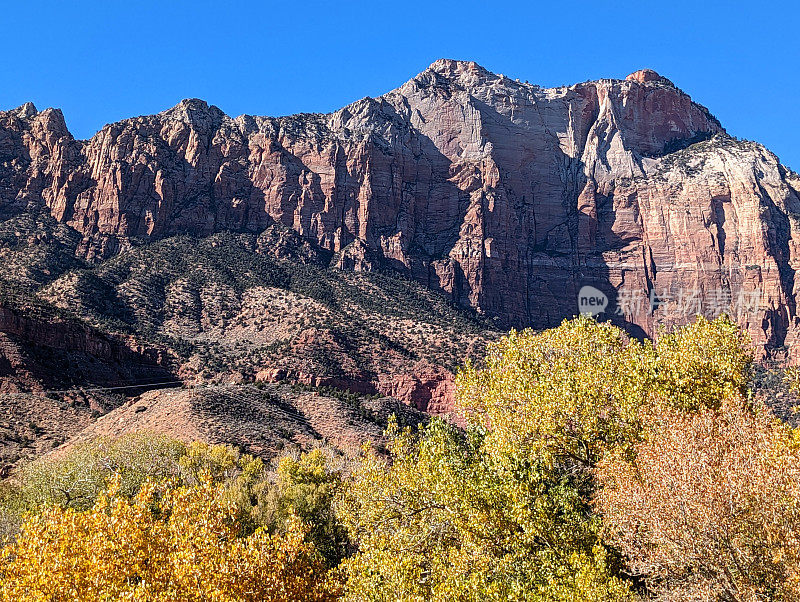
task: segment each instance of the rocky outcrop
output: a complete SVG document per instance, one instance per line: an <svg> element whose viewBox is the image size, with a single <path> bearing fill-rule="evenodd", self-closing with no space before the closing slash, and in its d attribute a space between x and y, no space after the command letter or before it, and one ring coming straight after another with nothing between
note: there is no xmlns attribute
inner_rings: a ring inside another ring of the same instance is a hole
<svg viewBox="0 0 800 602"><path fill-rule="evenodd" d="M551 326L578 311L578 291L589 285L608 295L607 315L638 332L653 333L657 324L686 321L695 313L733 313L763 348L791 351L797 333L796 283L800 180L761 145L734 141L710 113L656 72L641 69L624 80L609 79L547 89L494 74L471 62L440 60L399 88L375 99L365 98L331 114L276 118L241 116L234 119L201 101L188 100L165 112L108 125L88 141L74 141L57 110L36 111L30 104L0 115L0 214L44 202L53 216L83 234L80 253L90 259L106 258L129 246L134 239L153 239L186 232L202 235L225 229L260 232L279 222L333 255L344 269L395 268L449 296L454 302L503 319L507 325Z"/></svg>
<svg viewBox="0 0 800 602"><path fill-rule="evenodd" d="M356 378L339 378L323 376L277 368L266 368L256 373L254 381L262 383L281 383L288 382L323 389L331 388L363 395L372 395L381 394L396 399L421 411L434 415L448 415L456 413L455 380L453 373L444 368L421 360L408 371L389 372L373 375L364 374Z"/></svg>
<svg viewBox="0 0 800 602"><path fill-rule="evenodd" d="M174 380L169 369L169 359L163 350L138 345L134 342L113 338L76 321L63 321L56 318L38 319L18 310L0 306L0 392L81 386L114 386L120 384L146 384Z"/></svg>
<svg viewBox="0 0 800 602"><path fill-rule="evenodd" d="M654 82L665 83L663 84L673 85L671 81L650 69L641 69L625 77L627 81L635 81L641 83Z"/></svg>
<svg viewBox="0 0 800 602"><path fill-rule="evenodd" d="M400 374L384 375L378 387L383 394L402 400L418 409L434 415L448 415L456 412L455 395L455 379L453 374L440 366L435 366L423 361L418 363L410 372Z"/></svg>

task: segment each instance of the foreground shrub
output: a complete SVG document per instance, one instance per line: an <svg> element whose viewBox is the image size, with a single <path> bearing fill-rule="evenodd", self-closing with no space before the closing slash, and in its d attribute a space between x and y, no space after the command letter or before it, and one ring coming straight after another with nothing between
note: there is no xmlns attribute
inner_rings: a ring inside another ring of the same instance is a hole
<svg viewBox="0 0 800 602"><path fill-rule="evenodd" d="M331 469L331 459L320 448L301 455L297 458L285 457L278 462L275 479L262 503L261 519L271 532L282 533L291 516L296 516L309 526L307 538L323 556L331 567L336 566L348 553L350 545L345 528L336 517L334 510L334 500L342 485L341 472Z"/></svg>
<svg viewBox="0 0 800 602"><path fill-rule="evenodd" d="M186 452L178 459L180 482L185 485L196 486L208 480L213 484L219 485L226 501L234 510L237 525L243 534L251 534L264 524L262 508L265 500L270 495L270 486L267 469L262 460L251 455L242 453L230 445L222 444L211 445L201 441L194 441L186 447Z"/></svg>
<svg viewBox="0 0 800 602"><path fill-rule="evenodd" d="M651 394L659 403L656 409L673 409L692 412L709 407L718 407L722 401L729 398L745 396L752 374L753 355L750 339L737 325L724 315L711 321L699 316L694 323L678 328L659 337L657 342L654 369L648 376L646 385Z"/></svg>
<svg viewBox="0 0 800 602"><path fill-rule="evenodd" d="M133 496L147 479L158 480L179 476L179 460L186 452L186 445L165 435L142 431L114 438L103 437L77 444L65 451L42 457L22 467L15 477L5 496L5 506L22 510L31 510L43 505L54 504L64 508L85 509L92 507L112 476L118 476L120 494Z"/></svg>
<svg viewBox="0 0 800 602"><path fill-rule="evenodd" d="M792 430L736 398L717 409L694 414L662 414L649 440L637 446L634 461L611 457L601 465L600 475L603 486L596 500L614 540L624 551L631 571L645 579L650 590L659 593L666 600L800 600L800 452Z"/></svg>
<svg viewBox="0 0 800 602"><path fill-rule="evenodd" d="M1 568L0 595L3 600L154 600L199 601L203 600L250 601L330 600L336 598L336 584L327 578L323 561L311 544L304 542L305 529L297 518L291 518L285 535L272 536L262 529L244 538L236 518L236 510L226 499L223 489L206 481L195 487L170 488L165 484L147 483L132 499L120 494L118 478L89 511L78 511L51 506L28 518L16 543L4 549Z"/></svg>

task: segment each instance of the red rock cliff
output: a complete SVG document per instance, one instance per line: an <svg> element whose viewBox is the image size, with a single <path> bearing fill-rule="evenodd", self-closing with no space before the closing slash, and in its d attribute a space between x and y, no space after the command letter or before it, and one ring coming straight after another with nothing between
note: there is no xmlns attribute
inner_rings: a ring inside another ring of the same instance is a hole
<svg viewBox="0 0 800 602"><path fill-rule="evenodd" d="M365 98L329 115L308 114L277 118L242 116L233 119L200 100L187 100L162 113L108 125L87 142L72 139L58 110L37 111L31 104L0 114L0 215L34 203L45 203L55 217L84 234L80 252L88 257L105 257L124 249L131 237L158 238L185 231L201 235L224 229L258 231L277 220L336 253L358 240L342 258L342 267L372 266L374 257L451 296L454 301L503 318L510 325L550 326L577 312L577 291L588 284L610 297L607 312L632 328L652 332L657 323L685 321L695 313L733 312L759 344L779 348L794 345L797 328L796 283L800 180L761 145L731 140L711 113L654 71L640 70L623 80L611 79L547 89L495 75L471 62L440 60L403 86L378 98Z"/></svg>

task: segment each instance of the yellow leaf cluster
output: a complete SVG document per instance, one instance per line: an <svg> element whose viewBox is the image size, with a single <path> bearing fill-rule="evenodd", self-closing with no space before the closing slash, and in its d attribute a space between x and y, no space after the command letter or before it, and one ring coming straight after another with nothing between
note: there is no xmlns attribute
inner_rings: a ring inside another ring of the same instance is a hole
<svg viewBox="0 0 800 602"><path fill-rule="evenodd" d="M285 535L273 536L262 530L242 538L235 516L235 507L226 500L223 489L206 480L194 487L171 487L167 484L148 482L132 499L120 494L118 480L86 511L48 507L28 517L16 542L3 550L0 583L0 600L92 601L119 600L215 601L223 602L250 601L330 600L336 597L336 584L328 579L320 558L312 546L304 541L305 529L296 518L289 524Z"/></svg>
<svg viewBox="0 0 800 602"><path fill-rule="evenodd" d="M568 458L585 466L593 466L609 450L629 447L643 432L642 410L655 411L664 406L690 410L713 406L731 394L741 394L746 386L752 357L747 340L735 324L723 316L711 322L700 317L695 323L662 335L656 344L631 340L618 327L583 316L563 323L560 327L539 333L529 330L513 332L490 348L485 367L481 369L468 365L458 377L458 402L471 417L489 430L491 443L513 455L525 449L536 455L542 452L558 459Z"/></svg>
<svg viewBox="0 0 800 602"><path fill-rule="evenodd" d="M628 587L613 575L613 560L597 539L598 522L591 516L585 500L565 473L522 459L512 467L496 458L480 433L465 434L436 419L417 436L407 430L396 435L390 463L369 452L347 485L337 511L360 550L343 564L347 575L346 600L454 600L623 600L628 596Z"/></svg>

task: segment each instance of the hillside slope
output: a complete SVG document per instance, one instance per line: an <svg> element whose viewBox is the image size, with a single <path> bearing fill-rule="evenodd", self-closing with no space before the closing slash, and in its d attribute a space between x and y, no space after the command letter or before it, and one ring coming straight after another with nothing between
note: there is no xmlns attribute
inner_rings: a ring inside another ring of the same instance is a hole
<svg viewBox="0 0 800 602"><path fill-rule="evenodd" d="M200 238L185 235L137 245L103 262L88 262L75 256L81 238L47 214L27 212L0 222L0 259L10 268L0 274L0 401L5 419L0 425L0 454L6 466L46 451L79 433L104 414L129 415L145 429L149 414L126 413L126 402L147 390L186 384L204 391L211 385L234 386L238 383L294 383L315 390L337 390L369 397L387 395L428 413L449 413L453 410L454 370L467 358L482 358L487 342L498 336L489 322L454 306L442 296L389 270L357 273L337 268L345 254L329 254L288 228L274 224L259 235L222 233ZM338 440L378 439L383 429L373 426L366 430L344 422ZM234 412L225 430L230 434L244 427ZM171 424L168 411L166 424L178 435L193 428ZM253 431L279 428L267 420ZM281 428L290 432L301 425L291 420ZM322 404L335 415L337 406ZM217 441L206 431L196 434ZM156 389L151 395L172 395ZM171 407L166 400L157 407Z"/></svg>
<svg viewBox="0 0 800 602"><path fill-rule="evenodd" d="M162 433L187 442L198 440L214 444L227 443L260 457L269 458L292 451L323 445L330 446L352 457L358 454L361 444L372 440L380 449L385 442L384 432L390 415L394 415L400 425L416 425L425 421L428 416L391 398L381 397L368 398L339 391L316 391L282 385L216 385L196 388L146 392L100 418L70 441L70 445L100 436L115 437L140 430Z"/></svg>

